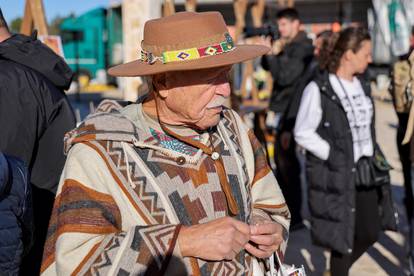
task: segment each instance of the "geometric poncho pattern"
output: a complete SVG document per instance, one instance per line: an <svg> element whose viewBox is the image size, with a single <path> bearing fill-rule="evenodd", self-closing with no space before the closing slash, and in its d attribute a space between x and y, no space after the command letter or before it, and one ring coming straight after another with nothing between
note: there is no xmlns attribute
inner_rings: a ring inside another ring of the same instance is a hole
<svg viewBox="0 0 414 276"><path fill-rule="evenodd" d="M241 275L252 275L253 262L262 262L243 250L231 261L209 261L181 256L177 238L181 226L205 223L228 215L226 199L215 170L214 161L200 150L189 155L169 149L153 136L143 117L141 104L134 104L125 108L136 110L136 116L133 120L117 110L90 115L78 128L67 134L65 144L68 157L62 174L54 206L42 263L42 275ZM290 215L280 189L267 161L264 151L252 131L248 130L234 110L225 109L219 123L213 130L210 139L215 151L220 153L227 173L227 178L239 210L237 220L249 223L253 216L261 216L278 222L285 228L284 241L278 253L283 256L287 241Z"/></svg>

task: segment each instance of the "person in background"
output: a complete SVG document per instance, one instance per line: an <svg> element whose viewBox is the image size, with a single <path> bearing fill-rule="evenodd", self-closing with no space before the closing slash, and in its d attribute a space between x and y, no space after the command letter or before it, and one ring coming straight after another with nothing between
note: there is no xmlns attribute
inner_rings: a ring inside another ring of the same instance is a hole
<svg viewBox="0 0 414 276"><path fill-rule="evenodd" d="M299 15L296 9L292 8L287 8L277 12L277 22L280 38L272 43L272 51L267 55L262 57L261 64L263 68L271 73L274 83L270 101L269 110L266 123L269 128L276 129L281 117L285 110L290 100L295 93L295 86L298 81L313 57L313 51L312 40L308 38L306 33L300 30L300 22Z"/></svg>
<svg viewBox="0 0 414 276"><path fill-rule="evenodd" d="M333 32L330 30L324 30L317 34L313 44L314 46L314 56L316 57L320 57L322 52L324 52L327 47L327 43L328 44L330 39L332 36Z"/></svg>
<svg viewBox="0 0 414 276"><path fill-rule="evenodd" d="M283 141L283 148L287 148L292 141L294 144L294 140L292 136L281 135L285 132L292 133L295 124L296 118L303 92L305 88L313 79L317 75L321 69L319 59L325 59L325 55L329 52L330 45L332 42L332 36L333 32L329 30L321 32L317 34L315 39L313 43L314 47L314 55L310 63L307 67L303 75L299 81L297 85L297 91L290 101L282 118L279 125L279 132L281 133L280 137L288 137L292 139Z"/></svg>
<svg viewBox="0 0 414 276"><path fill-rule="evenodd" d="M33 239L33 231L34 233L31 199L31 189L29 181L29 174L27 166L24 162L17 158L5 155L0 151L0 267L1 275L19 275L20 267L23 256L31 247Z"/></svg>
<svg viewBox="0 0 414 276"><path fill-rule="evenodd" d="M302 209L303 205L306 201L306 195L305 191L307 190L305 170L305 159L304 150L295 143L293 132L302 95L305 88L321 70L319 62L320 58L324 58L324 55L328 52L329 46L332 40L332 31L324 31L316 35L314 42L314 56L311 62L307 67L301 78L296 85L297 89L295 94L290 101L283 116L282 117L278 127L278 138L275 147L277 152L278 176L283 176L284 181L289 181L289 179L297 179L296 173L300 172L301 186L294 190L294 187L290 188L292 200L295 198L296 204L292 207L299 208L295 215L300 219L295 219L295 223L291 226L290 230L293 231L303 228L304 224L300 221L306 211Z"/></svg>
<svg viewBox="0 0 414 276"><path fill-rule="evenodd" d="M20 159L28 166L32 191L35 240L32 248L24 258L20 271L21 275L35 275L39 274L44 243L46 238L47 228L54 200L54 196L65 160L63 152L63 140L65 133L75 127L75 118L71 107L63 90L68 88L73 74L62 58L33 37L10 34L5 20L0 9L0 127L1 131L0 140L0 153ZM7 219L1 216L0 226ZM18 232L9 232L10 235L14 235Z"/></svg>
<svg viewBox="0 0 414 276"><path fill-rule="evenodd" d="M411 167L412 161L410 157L412 149L410 143L402 144L407 129L409 117L409 112L411 108L413 93L412 91L414 82L412 74L412 69L414 58L413 54L414 46L414 26L411 32L410 41L411 47L409 51L406 55L400 56L398 61L394 65L391 74L391 78L390 93L392 97L395 109L398 119L398 124L396 140L404 178L405 195L404 202L409 220L413 217L413 210L414 206L412 182ZM403 70L399 70L400 67Z"/></svg>
<svg viewBox="0 0 414 276"><path fill-rule="evenodd" d="M363 178L365 161L371 160L378 146L375 137L373 100L370 95L370 85L361 77L371 60L371 41L367 30L357 27L350 27L336 34L326 59L319 59L323 69L305 89L302 97L294 131L296 142L306 150L306 169L309 191L308 198L311 217L311 232L314 243L331 250L330 275L340 276L347 275L352 264L372 245L377 241L381 229L396 230L395 212L391 202L390 183L380 184L373 178Z"/></svg>
<svg viewBox="0 0 414 276"><path fill-rule="evenodd" d="M271 52L267 55L262 57L261 64L263 68L271 73L273 80L273 89L270 100L268 113L266 119L266 127L276 134L275 161L277 168L276 175L292 215L291 229L303 228L301 212L301 191L300 166L296 156L294 142L290 144L278 140L289 141L290 139L288 131L282 136L277 130L290 102L298 91L298 86L305 72L313 57L313 51L312 40L307 37L306 33L300 30L300 21L298 12L293 8L287 8L277 12L277 21L280 38L273 43ZM280 150L278 143L283 143L284 149Z"/></svg>
<svg viewBox="0 0 414 276"><path fill-rule="evenodd" d="M414 273L414 188L414 180L413 176L414 168L414 140L411 135L414 127L413 118L414 115L412 102L414 97L414 36L414 26L411 31L410 42L411 47L406 55L400 56L398 60L393 64L390 76L391 81L389 91L392 97L394 106L398 119L398 123L396 139L399 156L403 171L405 196L404 197L404 203L408 220L410 223L410 235L409 257L411 273Z"/></svg>

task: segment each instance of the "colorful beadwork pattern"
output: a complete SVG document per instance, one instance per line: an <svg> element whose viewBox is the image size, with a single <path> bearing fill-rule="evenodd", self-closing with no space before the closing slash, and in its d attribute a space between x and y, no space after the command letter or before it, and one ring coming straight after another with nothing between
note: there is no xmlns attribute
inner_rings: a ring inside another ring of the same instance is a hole
<svg viewBox="0 0 414 276"><path fill-rule="evenodd" d="M150 131L153 137L165 148L176 151L177 152L188 155L193 156L197 153L198 149L184 143L178 140L173 137L160 132L150 128ZM198 135L196 136L191 136L189 137L195 140L199 140L199 136Z"/></svg>
<svg viewBox="0 0 414 276"><path fill-rule="evenodd" d="M193 60L208 56L211 56L231 51L235 48L233 41L230 35L226 32L225 37L226 40L218 44L208 46L199 48L191 48L179 50L163 52L161 57L154 56L151 52L141 50L141 61L151 64L155 63L158 60L162 61L163 64L167 63L179 61Z"/></svg>

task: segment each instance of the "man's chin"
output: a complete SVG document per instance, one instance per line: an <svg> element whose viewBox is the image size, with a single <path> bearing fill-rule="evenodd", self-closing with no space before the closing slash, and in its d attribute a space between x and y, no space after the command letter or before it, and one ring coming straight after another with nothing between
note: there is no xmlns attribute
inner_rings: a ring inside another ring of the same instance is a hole
<svg viewBox="0 0 414 276"><path fill-rule="evenodd" d="M199 130L206 130L212 127L213 127L217 126L220 121L220 114L221 113L217 114L213 117L208 118L208 119L201 120L194 126Z"/></svg>

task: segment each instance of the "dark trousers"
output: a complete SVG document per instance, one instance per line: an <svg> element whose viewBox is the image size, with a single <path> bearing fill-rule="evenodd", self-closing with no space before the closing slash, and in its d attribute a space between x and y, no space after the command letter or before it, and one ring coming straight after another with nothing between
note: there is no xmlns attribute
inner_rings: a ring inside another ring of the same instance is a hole
<svg viewBox="0 0 414 276"><path fill-rule="evenodd" d="M302 204L301 173L301 168L296 152L296 144L293 138L293 134L292 134L289 146L286 150L282 148L280 141L276 136L275 151L276 177L285 199L291 213L291 225L293 227L297 224L302 222L301 208Z"/></svg>
<svg viewBox="0 0 414 276"><path fill-rule="evenodd" d="M381 224L378 207L378 192L376 188L361 190L357 189L356 193L355 220L355 226L354 245L352 254L348 255L342 254L333 250L331 253L330 265L331 269L331 275L336 276L347 276L350 268L355 261L372 245L377 241L381 230Z"/></svg>
<svg viewBox="0 0 414 276"><path fill-rule="evenodd" d="M405 195L404 200L404 204L406 209L407 217L410 226L409 237L409 251L411 266L414 266L414 218L413 214L414 204L414 198L413 194L414 180L412 177L413 171L414 171L412 165L414 161L411 156L412 147L410 143L403 145L401 143L403 139L407 128L409 115L408 113L397 113L398 118L399 122L397 132L397 146L402 167L404 179Z"/></svg>
<svg viewBox="0 0 414 276"><path fill-rule="evenodd" d="M20 272L20 276L27 276L25 275L35 276L40 274L40 268L42 260L43 250L46 239L49 221L51 214L53 206L55 196L52 192L42 189L40 189L32 185L33 206L34 224L35 228L34 231L34 243L32 247L28 253L23 259Z"/></svg>
<svg viewBox="0 0 414 276"><path fill-rule="evenodd" d="M399 122L397 132L397 146L402 167L404 179L405 195L404 202L407 213L408 219L412 218L413 214L413 192L411 182L411 171L410 148L410 143L403 145L401 143L403 140L407 128L409 113L397 113L398 118Z"/></svg>

